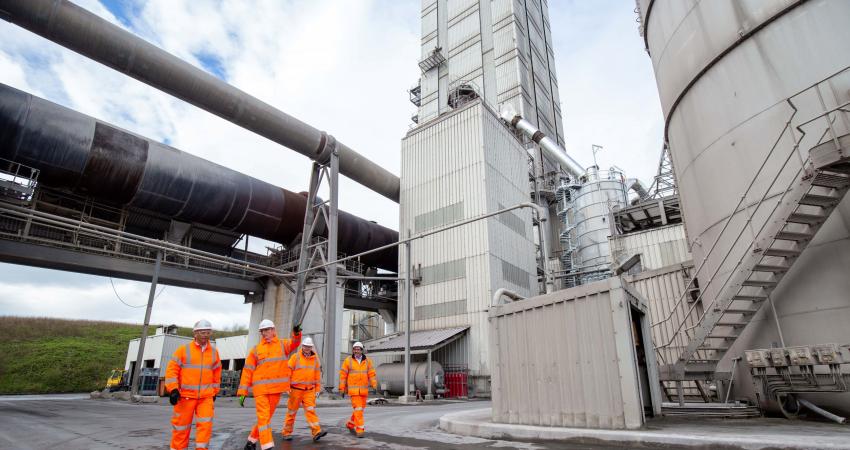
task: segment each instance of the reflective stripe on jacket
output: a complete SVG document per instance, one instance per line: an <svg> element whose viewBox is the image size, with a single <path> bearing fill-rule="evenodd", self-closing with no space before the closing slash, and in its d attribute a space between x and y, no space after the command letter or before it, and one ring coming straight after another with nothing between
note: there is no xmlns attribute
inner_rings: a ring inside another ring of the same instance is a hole
<svg viewBox="0 0 850 450"><path fill-rule="evenodd" d="M262 339L250 352L243 367L237 395L247 395L251 393L258 395L275 394L290 391L290 370L288 366L288 359L292 352L300 345L301 333L292 333L291 339L280 339L276 337L269 343Z"/></svg>
<svg viewBox="0 0 850 450"><path fill-rule="evenodd" d="M167 366L165 382L165 387L168 392L174 389L179 389L181 396L191 398L204 398L216 396L220 390L221 376L221 362L218 350L209 342L203 352L198 344L194 341L178 347L172 356Z"/></svg>
<svg viewBox="0 0 850 450"><path fill-rule="evenodd" d="M291 384L293 388L306 389L315 388L317 390L321 389L321 369L319 359L315 352L309 357L304 356L302 351L298 351L289 358L288 365L291 370Z"/></svg>
<svg viewBox="0 0 850 450"><path fill-rule="evenodd" d="M377 390L377 380L372 361L368 357L364 356L361 362L358 362L353 355L345 359L341 367L339 375L340 376L339 387L340 391L346 391L350 395L368 395L368 389L370 386Z"/></svg>

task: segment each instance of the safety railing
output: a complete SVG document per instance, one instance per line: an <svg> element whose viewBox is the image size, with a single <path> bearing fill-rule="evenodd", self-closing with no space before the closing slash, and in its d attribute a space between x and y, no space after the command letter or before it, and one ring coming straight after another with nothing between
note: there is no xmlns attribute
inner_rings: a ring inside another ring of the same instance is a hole
<svg viewBox="0 0 850 450"><path fill-rule="evenodd" d="M663 318L651 325L654 336L661 336L661 342L656 344L657 357L662 364L670 364L683 352L693 337L693 330L700 326L708 313L714 306L736 271L744 262L753 249L756 239L770 222L774 213L810 163L807 155L800 155L800 145L808 133L803 127L826 117L827 125L818 142L822 141L827 134L837 141L831 115L839 111L847 112L847 102L830 109L825 106L819 86L850 71L850 66L845 68L778 103L774 107L783 103L790 107L791 113L732 212L723 221L721 228L674 305ZM790 183L782 188L780 197L761 224L758 231L754 231L753 222L767 198L777 195L774 189L794 155L799 158L800 167L790 179ZM770 181L769 185L754 204L746 204L752 194L786 134L790 137L792 144L779 169L766 175ZM799 111L793 99L812 93L818 94L823 111L796 126L792 124ZM746 221L736 229L738 233L727 247L720 261L705 281L703 275L707 275L707 263L719 255L718 244L730 235L731 225L741 212L745 212ZM718 274L725 268L727 260L736 251L748 229L752 238L731 270L726 270L727 276L718 278ZM687 295L695 287L694 283L701 278L697 299L692 299ZM703 296L710 291L716 292L709 305L702 307ZM699 350L692 359L699 359L703 351ZM722 278L720 288L715 287ZM701 306L702 312L697 311Z"/></svg>
<svg viewBox="0 0 850 450"><path fill-rule="evenodd" d="M163 265L233 277L252 279L261 276L288 276L285 272L250 261L241 260L127 232L117 229L84 221L77 218L71 218L6 203L0 201L0 239L4 239L41 245L68 249L81 252L149 263L153 261L157 250L163 253Z"/></svg>

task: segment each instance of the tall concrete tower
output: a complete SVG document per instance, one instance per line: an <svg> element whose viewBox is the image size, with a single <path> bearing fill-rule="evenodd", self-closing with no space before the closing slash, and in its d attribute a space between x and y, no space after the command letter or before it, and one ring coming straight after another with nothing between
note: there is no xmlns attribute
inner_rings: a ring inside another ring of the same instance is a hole
<svg viewBox="0 0 850 450"><path fill-rule="evenodd" d="M420 66L422 73L419 85L413 89L418 91L418 123L424 123L449 110L451 92L464 84L472 85L485 102L495 107L508 103L549 137L564 146L563 128L547 4L547 0L422 0L422 30Z"/></svg>
<svg viewBox="0 0 850 450"><path fill-rule="evenodd" d="M533 190L528 177L531 171L540 179L557 168L554 163L541 164L539 153L528 153L530 147L500 120L496 108L508 103L555 141L564 144L547 9L545 0L423 0L422 15L421 80L411 91L411 99L418 107L417 126L408 132L401 145L400 232L416 234L528 201ZM468 371L472 396L489 394L489 361L488 312L494 293L501 287L525 296L538 294L538 265L535 258L537 236L533 231L531 211L523 208L413 242L411 256L414 277L412 319L412 331L424 333L418 342L427 342L429 337L462 333L462 337L434 352L433 357L448 370L459 366ZM403 249L398 273L403 276L408 270ZM404 301L399 304L400 329L404 330ZM531 154L538 163L532 168L529 164ZM402 288L399 298L406 298Z"/></svg>

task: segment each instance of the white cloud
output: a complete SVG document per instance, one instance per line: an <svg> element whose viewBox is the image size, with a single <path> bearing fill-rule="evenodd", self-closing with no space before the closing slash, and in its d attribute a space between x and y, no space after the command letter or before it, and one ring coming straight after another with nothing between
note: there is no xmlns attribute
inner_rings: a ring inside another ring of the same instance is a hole
<svg viewBox="0 0 850 450"><path fill-rule="evenodd" d="M75 275L74 284L54 283L44 275L57 273L38 269L39 281L0 281L0 292L4 293L0 300L0 313L22 316L46 316L66 318L114 321L132 323L142 323L150 285L145 283L114 279L115 291L107 278L81 275ZM219 329L236 325L247 325L250 306L243 303L243 298L238 295L213 293L160 285L156 292L162 292L155 300L150 323L161 324L175 323L182 326L190 326L202 317L208 319ZM119 296L128 305L142 306L138 308L128 307L119 300Z"/></svg>
<svg viewBox="0 0 850 450"><path fill-rule="evenodd" d="M96 0L76 2L121 27L125 22L138 34L199 67L204 57L218 62L228 82L303 121L333 134L337 139L396 174L399 170L399 147L414 111L406 92L419 76L420 1L323 1L157 0L130 3L137 15L121 22ZM311 162L302 156L1 20L0 23L0 81L130 130L293 191L306 191ZM630 0L549 3L568 146L579 160L590 164L590 143L605 145L599 165L616 164L650 182L660 148L661 115L649 60L638 37ZM56 274L42 269L20 268L10 272L0 265L0 286L6 294L0 303L0 314L55 315L66 317L142 321L143 311L123 307L114 297L108 279L74 275L74 284L44 283ZM155 321L189 324L200 314L217 321L248 322L248 309L237 297L168 287L154 308ZM343 177L340 190L342 209L392 228L398 228L398 205ZM122 296L143 304L148 284L122 281L116 283ZM252 239L251 249L262 250L263 241Z"/></svg>

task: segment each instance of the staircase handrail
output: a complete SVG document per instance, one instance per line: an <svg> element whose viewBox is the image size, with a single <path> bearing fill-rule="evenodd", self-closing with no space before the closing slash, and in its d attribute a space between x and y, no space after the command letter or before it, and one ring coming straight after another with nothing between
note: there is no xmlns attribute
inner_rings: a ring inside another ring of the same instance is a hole
<svg viewBox="0 0 850 450"><path fill-rule="evenodd" d="M770 150L764 159L732 213L725 220L722 228L674 305L662 319L651 324L651 329L670 321L681 308L683 303L709 258L713 255L718 243L724 236L732 220L741 209L741 207L787 131L792 130L793 145L781 168L775 174L771 184L748 217L735 241L730 245L723 259L705 285L701 286L698 298L694 300L679 324L669 337L662 327L662 344L656 346L656 351L663 361L661 350L672 346L675 341L698 326L716 302L716 296L694 324L683 329L687 320L699 304L708 287L713 283L718 272L734 249L736 245L769 194L771 189L785 169L790 158L799 151L799 146L806 134L801 127L839 110L843 111L850 102L846 102L811 118L794 127L801 133L799 140L793 137L792 123L798 111L792 99L813 88L817 88L822 106L823 102L819 89L820 84L850 69L848 66L796 93L784 101L791 107L792 112ZM800 174L811 162L801 160L801 167L770 213L773 214L789 191L791 186L799 179ZM754 245L754 240L748 247L718 292L723 292L730 279ZM828 130L832 135L832 139L836 140L834 131L830 122ZM758 236L764 229L769 220L764 222L756 236ZM684 341L683 346L688 344Z"/></svg>

